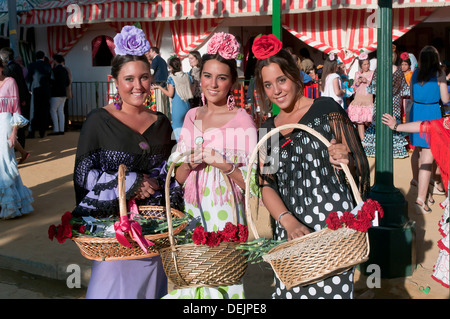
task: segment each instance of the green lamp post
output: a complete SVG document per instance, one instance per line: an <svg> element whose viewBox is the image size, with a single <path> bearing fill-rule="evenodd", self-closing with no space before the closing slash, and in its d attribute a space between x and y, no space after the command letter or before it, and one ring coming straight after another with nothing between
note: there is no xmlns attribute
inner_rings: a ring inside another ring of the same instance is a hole
<svg viewBox="0 0 450 319"><path fill-rule="evenodd" d="M272 33L276 36L277 36L280 41L282 41L282 25L281 16L282 18L281 0L273 0L272 3ZM278 106L274 104L272 104L272 114L273 116L278 114L280 110Z"/></svg>
<svg viewBox="0 0 450 319"><path fill-rule="evenodd" d="M379 0L377 57L376 132L375 180L368 197L379 201L384 211L384 216L380 221L380 226L369 229L370 250L369 260L362 267L366 267L371 264L379 265L382 278L392 278L409 276L413 273L414 255L415 223L408 220L408 204L401 192L393 186L393 145L392 132L386 125L380 124L383 113L392 113L392 0Z"/></svg>

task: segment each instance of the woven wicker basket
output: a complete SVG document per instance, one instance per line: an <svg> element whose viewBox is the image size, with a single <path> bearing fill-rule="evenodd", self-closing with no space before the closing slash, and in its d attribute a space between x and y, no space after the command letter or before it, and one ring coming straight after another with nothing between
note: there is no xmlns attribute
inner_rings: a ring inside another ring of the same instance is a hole
<svg viewBox="0 0 450 319"><path fill-rule="evenodd" d="M226 286L238 284L245 273L247 268L247 258L242 254L242 250L235 249L240 243L226 242L222 242L219 246L211 247L204 245L189 244L181 245L176 245L172 228L172 223L171 216L168 216L170 248L161 249L160 253L166 274L170 281L178 288L209 287ZM236 219L236 207L232 190L228 177L224 175L225 181L227 185L227 189L230 193L231 205L235 211L233 215ZM175 165L181 158L190 154L190 151L179 155L169 168L168 175L170 175L174 169Z"/></svg>
<svg viewBox="0 0 450 319"><path fill-rule="evenodd" d="M164 248L169 246L168 232L163 233L146 235L144 237L155 244L149 247L147 253L127 234L127 238L132 247L130 248L119 243L115 237L106 238L87 236L77 236L72 238L79 248L82 255L88 259L101 261L110 260L125 260L146 258L158 255L160 249ZM147 219L156 219L165 218L167 209L171 212L170 216L175 216L181 219L184 215L181 211L170 208L170 199L168 207L160 206L139 206L138 209L140 215ZM125 172L126 168L123 164L119 166L118 176L119 196L119 208L120 216L127 216L127 211L125 189L124 185L125 179ZM186 227L186 222L172 231L176 234ZM166 188L166 193L169 191Z"/></svg>
<svg viewBox="0 0 450 319"><path fill-rule="evenodd" d="M281 244L271 250L262 258L271 265L276 275L285 286L289 289L296 286L311 284L322 280L334 274L340 273L367 260L369 253L369 242L367 234L344 227L336 230L331 230L327 228ZM301 124L286 124L270 131L258 143L250 158L249 166L255 163L261 147L271 136L287 129L301 129L316 137L328 147L330 142L317 132L309 127ZM256 238L260 237L252 219L249 197L250 174L246 177L245 197L247 221L251 230ZM362 202L357 186L347 166L341 164L357 204Z"/></svg>

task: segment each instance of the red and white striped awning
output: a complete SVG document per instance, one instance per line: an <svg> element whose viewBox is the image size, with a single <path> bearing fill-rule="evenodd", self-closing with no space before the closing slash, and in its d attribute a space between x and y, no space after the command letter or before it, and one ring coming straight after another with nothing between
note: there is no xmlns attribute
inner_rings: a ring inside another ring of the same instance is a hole
<svg viewBox="0 0 450 319"><path fill-rule="evenodd" d="M22 14L19 23L24 25L31 26L65 25L69 19L74 19L79 14L79 20L75 21L84 24L118 21L152 21L192 19L272 15L272 1L268 0L209 0L205 1L177 0L134 1L120 0L63 0L61 1L48 1L32 10ZM341 9L357 9L376 8L379 0L282 0L282 14L309 13ZM450 6L450 0L393 0L393 8Z"/></svg>
<svg viewBox="0 0 450 319"><path fill-rule="evenodd" d="M283 15L283 27L302 41L311 46L325 53L333 52L337 54L348 68L355 58L359 55L360 51L371 52L376 50L377 44L376 10L363 9L358 10L348 9L332 10L298 14ZM434 10L433 8L413 7L405 8L393 8L393 42L400 37L431 14Z"/></svg>

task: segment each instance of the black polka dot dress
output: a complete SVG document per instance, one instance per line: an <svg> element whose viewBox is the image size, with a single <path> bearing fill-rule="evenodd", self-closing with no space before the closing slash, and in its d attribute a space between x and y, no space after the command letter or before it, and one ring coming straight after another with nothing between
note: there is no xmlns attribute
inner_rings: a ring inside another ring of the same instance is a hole
<svg viewBox="0 0 450 319"><path fill-rule="evenodd" d="M269 187L276 190L290 212L302 223L313 231L317 231L327 226L325 220L330 212L336 211L340 212L351 211L355 203L350 189L345 181L345 176L342 170L335 170L329 162L329 156L327 147L313 135L301 130L295 130L288 136L280 135L278 144L272 142L267 145L268 163L272 169L273 174L263 175L263 179L269 182ZM311 285L295 287L289 290L275 277L275 291L272 298L294 299L323 298L349 299L353 297L353 269L340 274L329 277L322 281ZM308 111L298 123L308 125L329 140L336 137L330 123L330 114L325 111L339 114L345 119L346 114L342 114L339 109L335 109L333 103L322 98L315 101ZM274 237L279 240L288 238L286 231L275 221ZM264 122L261 133L274 128L274 119L272 118ZM364 152L361 146L360 153Z"/></svg>

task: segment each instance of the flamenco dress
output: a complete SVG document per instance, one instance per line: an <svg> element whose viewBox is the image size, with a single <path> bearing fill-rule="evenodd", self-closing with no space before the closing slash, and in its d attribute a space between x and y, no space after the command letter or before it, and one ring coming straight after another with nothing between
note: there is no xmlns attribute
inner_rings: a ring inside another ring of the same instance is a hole
<svg viewBox="0 0 450 319"><path fill-rule="evenodd" d="M392 114L396 117L397 123L401 123L402 105L402 96L410 96L409 87L406 82L404 75L400 68L399 68L393 73ZM376 99L374 103L372 123L368 127L365 132L365 136L362 142L365 152L368 157L375 157L376 149ZM409 157L406 147L409 144L405 137L405 134L400 132L393 132L393 158L404 158ZM377 72L375 71L371 84L367 88L368 93L376 95L376 84Z"/></svg>
<svg viewBox="0 0 450 319"><path fill-rule="evenodd" d="M370 71L363 73L357 71L355 77L356 79L362 76L367 79L367 83L361 83L358 87L354 83L353 87L355 90L355 95L354 99L350 104L347 110L350 120L355 123L367 123L372 122L374 105L373 100L373 94L367 93L367 86L371 83L374 71Z"/></svg>
<svg viewBox="0 0 450 319"><path fill-rule="evenodd" d="M75 162L74 177L74 183L77 206L72 213L76 217L87 216L102 218L113 216L118 216L119 209L118 196L118 182L117 177L119 164L124 164L127 168L125 180L126 200L132 199L140 186L144 173L156 179L163 190L167 172L166 168L167 160L175 143L171 138L172 132L171 124L166 116L158 112L156 121L142 134L133 130L114 117L106 109L102 108L91 111L83 125L80 135ZM86 295L86 299L158 299L167 293L167 278L165 274L160 256L131 260L103 261L93 261L91 275ZM174 180L170 186L171 207L182 210L182 190ZM154 195L145 200L136 200L137 205L165 206L163 191L156 191Z"/></svg>
<svg viewBox="0 0 450 319"><path fill-rule="evenodd" d="M31 190L26 187L23 183L18 170L14 147L10 146L8 138L12 132L13 126L23 127L29 122L20 113L19 98L17 84L13 78L7 77L0 88L0 219L8 219L27 214L33 211L32 203L33 199Z"/></svg>

